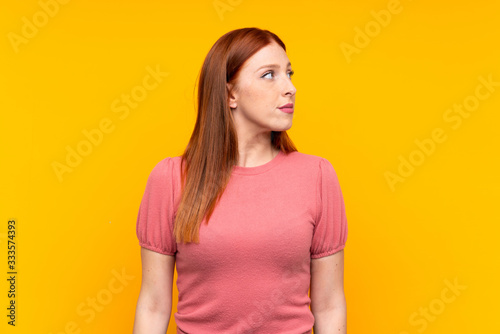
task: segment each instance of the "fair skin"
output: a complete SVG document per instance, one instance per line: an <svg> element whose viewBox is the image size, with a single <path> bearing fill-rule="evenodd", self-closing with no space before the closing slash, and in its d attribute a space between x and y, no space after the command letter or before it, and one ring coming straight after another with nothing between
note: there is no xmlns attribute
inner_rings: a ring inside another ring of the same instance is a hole
<svg viewBox="0 0 500 334"><path fill-rule="evenodd" d="M324 257L315 259L311 259L311 284L310 288L311 306L311 310L315 318L315 322L313 328L315 334L347 334L346 325L347 320L346 315L346 302L343 283L344 271L344 249L331 255Z"/></svg>
<svg viewBox="0 0 500 334"><path fill-rule="evenodd" d="M167 330L170 319L172 304L172 294L175 257L170 255L164 255L145 248L141 247L142 276L140 293L137 303L133 330L133 334L165 334Z"/></svg>
<svg viewBox="0 0 500 334"><path fill-rule="evenodd" d="M286 113L277 108L288 103L295 103L295 97L296 89L291 81L292 71L290 63L285 51L276 42L262 48L246 61L242 67L236 85L227 84L229 95L229 105L232 111L238 138L238 147L239 159L238 166L249 167L258 166L270 161L278 154L278 150L271 146L271 131L285 131L292 127L293 113ZM275 67L260 67L274 63Z"/></svg>
<svg viewBox="0 0 500 334"><path fill-rule="evenodd" d="M292 72L290 63L285 51L277 43L271 43L261 49L244 63L235 86L228 84L229 99L228 103L232 111L238 138L239 166L252 167L264 164L272 160L280 152L271 146L271 131L286 131L292 127L293 114L282 112L278 107L288 103L293 103L295 109L295 87L291 81ZM172 292L175 257L154 252L141 247L142 275L142 282L136 310L133 334L164 334L167 330L172 308ZM311 259L311 310L315 318L314 330L315 334L346 334L346 308L343 284L343 268L344 250L332 255L317 259ZM274 63L274 67L260 67Z"/></svg>

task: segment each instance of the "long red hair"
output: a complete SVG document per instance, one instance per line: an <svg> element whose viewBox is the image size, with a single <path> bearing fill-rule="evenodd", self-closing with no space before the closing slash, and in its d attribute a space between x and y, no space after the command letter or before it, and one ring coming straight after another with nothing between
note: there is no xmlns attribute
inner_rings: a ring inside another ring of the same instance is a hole
<svg viewBox="0 0 500 334"><path fill-rule="evenodd" d="M232 167L238 163L238 148L237 135L228 101L229 95L227 83L234 84L238 77L239 72L246 60L266 45L276 41L286 52L286 46L279 37L270 31L253 27L239 29L228 32L217 40L208 53L205 59L199 75L198 92L197 120L192 134L181 160L181 173L182 193L174 224L174 234L177 242L192 242L199 243L199 228L205 216L207 224L217 203L221 196L230 178ZM276 132L271 131L271 145L285 153L297 151L293 143L285 131Z"/></svg>

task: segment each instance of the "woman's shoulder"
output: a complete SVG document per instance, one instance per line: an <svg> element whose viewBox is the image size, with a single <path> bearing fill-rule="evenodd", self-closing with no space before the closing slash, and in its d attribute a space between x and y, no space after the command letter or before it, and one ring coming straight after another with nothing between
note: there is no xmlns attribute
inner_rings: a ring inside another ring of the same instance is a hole
<svg viewBox="0 0 500 334"><path fill-rule="evenodd" d="M318 155L300 152L298 151L295 151L288 153L288 159L291 163L307 165L313 166L317 166L321 163L326 159Z"/></svg>
<svg viewBox="0 0 500 334"><path fill-rule="evenodd" d="M151 171L150 176L155 179L176 178L179 173L176 171L180 170L180 166L181 156L166 156L159 160L158 160L154 166Z"/></svg>
<svg viewBox="0 0 500 334"><path fill-rule="evenodd" d="M163 157L161 160L160 159L157 163L155 167L162 168L171 168L181 164L180 163L182 158L182 155L171 155Z"/></svg>
<svg viewBox="0 0 500 334"><path fill-rule="evenodd" d="M288 162L287 166L293 166L293 169L298 170L299 168L301 172L307 171L317 176L324 173L336 174L335 168L330 160L326 157L314 154L303 153L301 152L296 151L288 153Z"/></svg>

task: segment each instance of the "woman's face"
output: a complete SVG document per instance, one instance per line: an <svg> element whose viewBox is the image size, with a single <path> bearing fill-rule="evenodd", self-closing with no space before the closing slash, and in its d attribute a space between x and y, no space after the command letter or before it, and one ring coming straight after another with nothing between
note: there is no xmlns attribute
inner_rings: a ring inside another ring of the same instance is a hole
<svg viewBox="0 0 500 334"><path fill-rule="evenodd" d="M290 79L293 74L288 57L282 47L273 42L261 49L246 61L240 71L236 84L236 88L231 92L232 85L228 84L229 92L229 105L232 109L234 119L238 130L250 135L261 132L278 131L286 131L292 126L293 113L287 113L278 108L291 102L295 109L295 96L296 90Z"/></svg>

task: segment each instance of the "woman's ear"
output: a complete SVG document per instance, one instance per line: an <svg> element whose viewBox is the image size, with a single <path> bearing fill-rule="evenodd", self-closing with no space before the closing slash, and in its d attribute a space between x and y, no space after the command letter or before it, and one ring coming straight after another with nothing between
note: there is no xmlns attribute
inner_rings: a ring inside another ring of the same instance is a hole
<svg viewBox="0 0 500 334"><path fill-rule="evenodd" d="M228 103L229 107L233 109L237 107L236 98L236 97L233 91L233 85L229 83L226 83L228 94Z"/></svg>

